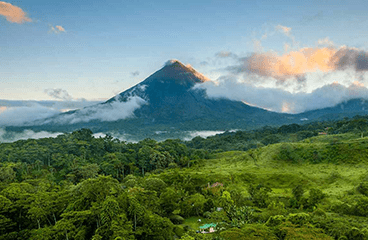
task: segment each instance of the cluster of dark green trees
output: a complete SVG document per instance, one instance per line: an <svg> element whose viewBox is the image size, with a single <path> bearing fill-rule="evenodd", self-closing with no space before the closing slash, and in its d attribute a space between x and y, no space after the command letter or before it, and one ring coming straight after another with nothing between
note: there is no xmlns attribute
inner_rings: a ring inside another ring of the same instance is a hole
<svg viewBox="0 0 368 240"><path fill-rule="evenodd" d="M58 181L67 180L77 183L82 180L97 176L99 174L110 175L119 180L123 180L126 174L140 174L144 176L144 172L155 170L159 171L166 168L170 168L187 166L199 159L208 158L208 154L205 150L190 149L179 140L167 140L163 142L157 142L154 140L146 139L137 143L126 143L113 138L108 135L103 138L94 138L91 131L87 129L83 129L69 134L64 134L54 138L47 138L36 140L31 139L27 140L22 140L12 143L2 143L0 146L0 155L1 163L7 165L6 169L0 177L2 181L24 180L28 175L37 176L42 176L50 174Z"/></svg>

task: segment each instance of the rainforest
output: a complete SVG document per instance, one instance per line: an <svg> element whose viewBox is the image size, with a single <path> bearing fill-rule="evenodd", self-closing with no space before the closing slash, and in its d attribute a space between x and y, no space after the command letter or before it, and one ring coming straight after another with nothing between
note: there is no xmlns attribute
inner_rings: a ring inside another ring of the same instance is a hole
<svg viewBox="0 0 368 240"><path fill-rule="evenodd" d="M294 124L277 127L265 127L248 131L227 132L206 138L197 137L189 141L170 139L159 142L148 138L135 143L121 141L108 135L101 137L94 137L90 129L82 129L52 138L32 139L0 144L0 239L35 239L39 240L56 239L76 240L89 239L97 240L150 239L286 239L368 239L368 137L368 117L357 116L349 119L311 123L303 125Z"/></svg>

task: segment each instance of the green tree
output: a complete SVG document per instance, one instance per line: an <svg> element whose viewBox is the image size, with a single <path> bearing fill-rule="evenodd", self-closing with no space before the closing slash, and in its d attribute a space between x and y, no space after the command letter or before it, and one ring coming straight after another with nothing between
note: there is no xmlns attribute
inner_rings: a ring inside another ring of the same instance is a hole
<svg viewBox="0 0 368 240"><path fill-rule="evenodd" d="M145 214L145 210L144 208L135 197L131 196L129 196L129 204L128 211L130 216L132 217L134 225L134 230L135 232L137 228L137 224L143 223L142 222Z"/></svg>
<svg viewBox="0 0 368 240"><path fill-rule="evenodd" d="M142 170L142 176L144 176L144 171L149 165L150 158L151 154L155 151L149 146L145 145L143 147L139 149L138 154L138 163L140 167Z"/></svg>

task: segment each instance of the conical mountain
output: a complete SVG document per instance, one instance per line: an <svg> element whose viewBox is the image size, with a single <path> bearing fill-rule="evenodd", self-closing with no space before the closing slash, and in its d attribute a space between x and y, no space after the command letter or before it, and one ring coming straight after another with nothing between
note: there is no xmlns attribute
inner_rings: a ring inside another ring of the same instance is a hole
<svg viewBox="0 0 368 240"><path fill-rule="evenodd" d="M192 89L196 84L200 84L210 79L199 73L191 67L183 64L176 60L171 60L165 64L163 68L156 72L140 83L133 87L121 93L116 97L109 100L105 103L110 103L114 101L128 101L130 97L137 96L143 99L147 102L134 112L136 119L144 120L145 124L156 124L160 123L165 124L171 123L173 124L186 121L205 119L209 121L226 120L230 121L244 119L249 119L250 115L258 113L264 113L268 112L262 109L249 106L241 102L222 99L211 99L206 96L206 91L199 89Z"/></svg>

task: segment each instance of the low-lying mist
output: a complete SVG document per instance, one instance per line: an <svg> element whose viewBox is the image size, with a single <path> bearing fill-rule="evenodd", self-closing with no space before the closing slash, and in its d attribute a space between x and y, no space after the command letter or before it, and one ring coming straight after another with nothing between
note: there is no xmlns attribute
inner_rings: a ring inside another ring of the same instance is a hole
<svg viewBox="0 0 368 240"><path fill-rule="evenodd" d="M136 136L134 135L116 132L102 132L94 133L92 137L98 138L102 137L103 138L108 135L121 141L128 142L136 143L145 138L149 138L154 139L157 141L163 141L167 139L180 139L184 141L189 141L195 137L199 136L205 138L219 134L224 133L224 131L177 131L173 132L158 132L146 135L145 137ZM47 138L51 137L54 138L65 133L57 132L39 131L35 131L28 129L24 130L20 132L16 131L7 130L3 128L0 128L0 143L14 142L20 140L34 139Z"/></svg>

